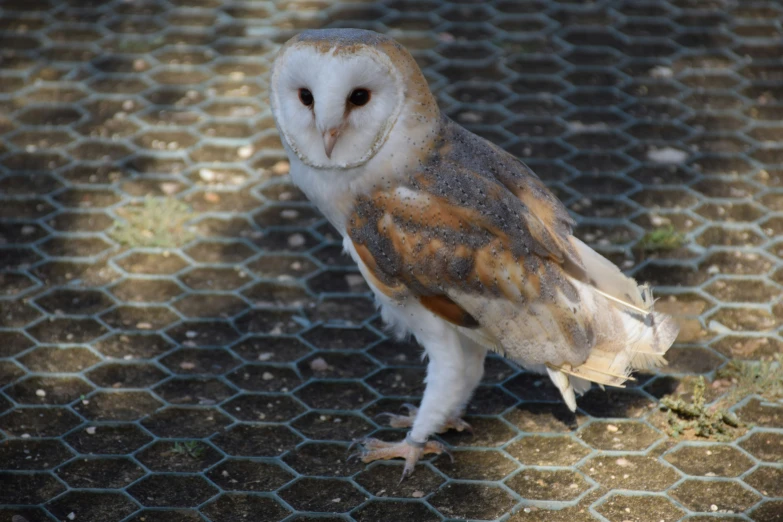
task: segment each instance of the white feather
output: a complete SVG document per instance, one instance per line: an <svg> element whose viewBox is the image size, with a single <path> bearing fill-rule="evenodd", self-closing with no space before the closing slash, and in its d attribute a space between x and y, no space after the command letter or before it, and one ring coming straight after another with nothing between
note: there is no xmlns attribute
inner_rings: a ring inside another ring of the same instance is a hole
<svg viewBox="0 0 783 522"><path fill-rule="evenodd" d="M576 401L574 389L568 376L560 371L559 371L548 366L546 368L551 379L560 392L567 405L572 412L576 410Z"/></svg>

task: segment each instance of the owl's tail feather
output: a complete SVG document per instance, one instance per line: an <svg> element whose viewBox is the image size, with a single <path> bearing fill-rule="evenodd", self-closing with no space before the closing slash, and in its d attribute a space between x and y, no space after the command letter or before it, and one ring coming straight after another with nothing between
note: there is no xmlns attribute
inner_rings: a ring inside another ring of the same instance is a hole
<svg viewBox="0 0 783 522"><path fill-rule="evenodd" d="M591 303L586 310L591 316L596 342L587 359L578 366L563 365L547 367L548 372L570 409L575 410L575 393L587 391L591 381L601 385L622 386L633 370L659 367L666 363L664 356L678 335L678 326L671 316L653 311L654 300L651 289L646 285L639 286L633 279L626 276L613 264L579 240L571 237L571 241L584 267L574 280L584 303Z"/></svg>

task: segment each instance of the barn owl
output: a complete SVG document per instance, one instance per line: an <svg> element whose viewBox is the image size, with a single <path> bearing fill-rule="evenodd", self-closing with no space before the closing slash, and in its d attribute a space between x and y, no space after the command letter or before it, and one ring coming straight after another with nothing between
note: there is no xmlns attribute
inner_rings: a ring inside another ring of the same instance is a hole
<svg viewBox="0 0 783 522"><path fill-rule="evenodd" d="M374 294L384 320L397 336L415 335L428 360L425 392L418 408L410 407L407 415L388 414L392 426L411 428L403 440L392 443L369 438L358 441L361 460L405 458L404 479L423 454L447 452L443 444L429 437L448 429L470 429L461 417L482 376L485 355L491 349L529 370L549 375L571 411L576 410L576 396L595 384L621 386L632 370L659 366L678 333L673 318L654 311L652 294L571 234L574 222L563 205L525 164L500 148L462 128L441 113L425 79L411 55L390 37L361 29L307 30L287 42L276 57L271 76L271 108L290 162L292 179L341 234L345 250L352 256Z"/></svg>

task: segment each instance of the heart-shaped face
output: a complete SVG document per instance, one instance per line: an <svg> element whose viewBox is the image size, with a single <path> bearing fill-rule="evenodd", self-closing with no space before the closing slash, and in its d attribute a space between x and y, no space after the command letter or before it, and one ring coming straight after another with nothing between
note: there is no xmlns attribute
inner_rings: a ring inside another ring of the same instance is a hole
<svg viewBox="0 0 783 522"><path fill-rule="evenodd" d="M399 115L405 100L405 87L402 75L390 58L374 45L379 36L367 31L351 31L349 44L345 44L346 34L341 31L317 31L300 35L294 44L286 46L275 61L271 84L271 100L274 116L286 147L306 165L316 168L329 169L355 168L369 161L385 142Z"/></svg>

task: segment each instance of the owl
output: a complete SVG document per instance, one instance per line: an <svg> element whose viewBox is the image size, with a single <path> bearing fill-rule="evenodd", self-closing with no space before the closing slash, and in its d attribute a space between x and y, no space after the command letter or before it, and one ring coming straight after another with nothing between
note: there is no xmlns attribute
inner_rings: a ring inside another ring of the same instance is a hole
<svg viewBox="0 0 783 522"><path fill-rule="evenodd" d="M419 67L405 48L388 36L365 30L329 29L304 31L284 44L272 68L270 98L274 118L290 161L292 179L342 235L343 244L373 292L385 323L398 337L415 336L427 360L426 390L418 408L409 405L407 414L387 414L391 426L410 428L404 440L390 443L370 438L357 441L361 461L404 458L403 479L410 474L423 454L448 452L443 444L429 437L448 429L471 429L461 416L482 377L486 352L497 352L530 371L549 375L571 411L576 410L576 398L593 384L622 386L633 370L658 367L679 332L673 318L654 311L651 290L622 274L620 270L573 235L574 221L561 203L523 162L488 141L474 135L442 114Z"/></svg>

